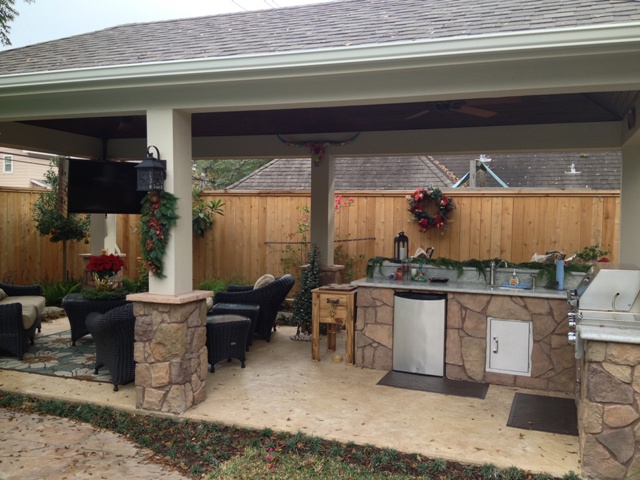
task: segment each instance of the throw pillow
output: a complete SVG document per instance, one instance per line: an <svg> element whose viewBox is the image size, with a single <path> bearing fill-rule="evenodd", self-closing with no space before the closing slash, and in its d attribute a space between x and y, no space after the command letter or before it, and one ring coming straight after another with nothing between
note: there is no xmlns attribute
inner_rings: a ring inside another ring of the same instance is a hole
<svg viewBox="0 0 640 480"><path fill-rule="evenodd" d="M267 285L275 280L274 276L270 274L265 274L256 281L254 285L254 289L258 289L259 288Z"/></svg>
<svg viewBox="0 0 640 480"><path fill-rule="evenodd" d="M214 302L213 297L210 297L206 298L206 304L207 312L209 312L213 307Z"/></svg>
<svg viewBox="0 0 640 480"><path fill-rule="evenodd" d="M0 301L7 297L8 295L3 291L5 290L0 289Z"/></svg>

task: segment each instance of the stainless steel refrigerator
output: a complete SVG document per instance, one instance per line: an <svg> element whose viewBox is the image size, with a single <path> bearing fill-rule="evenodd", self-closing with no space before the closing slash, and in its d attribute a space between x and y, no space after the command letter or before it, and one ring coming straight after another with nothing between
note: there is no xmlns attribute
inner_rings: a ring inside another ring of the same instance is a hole
<svg viewBox="0 0 640 480"><path fill-rule="evenodd" d="M393 359L393 370L411 373L444 377L445 361L446 309L447 294L441 294L406 292L397 292L394 297Z"/></svg>

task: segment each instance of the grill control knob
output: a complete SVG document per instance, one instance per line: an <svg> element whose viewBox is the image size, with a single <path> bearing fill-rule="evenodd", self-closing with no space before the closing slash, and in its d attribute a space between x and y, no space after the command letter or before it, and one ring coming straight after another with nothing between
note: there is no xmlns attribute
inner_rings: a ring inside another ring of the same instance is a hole
<svg viewBox="0 0 640 480"><path fill-rule="evenodd" d="M575 319L569 318L568 322L568 326L571 328L575 328L576 327L576 323Z"/></svg>
<svg viewBox="0 0 640 480"><path fill-rule="evenodd" d="M576 332L570 332L566 335L568 335L568 343L571 344L575 344L576 340Z"/></svg>

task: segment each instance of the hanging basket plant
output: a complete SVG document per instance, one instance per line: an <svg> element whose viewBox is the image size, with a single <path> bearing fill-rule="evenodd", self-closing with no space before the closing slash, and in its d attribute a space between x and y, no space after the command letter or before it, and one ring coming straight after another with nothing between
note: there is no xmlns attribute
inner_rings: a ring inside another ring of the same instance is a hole
<svg viewBox="0 0 640 480"><path fill-rule="evenodd" d="M175 226L179 217L176 213L177 199L173 194L163 191L151 191L142 199L141 224L140 228L141 234L142 260L149 273L158 278L164 278L164 256L170 236L170 229Z"/></svg>
<svg viewBox="0 0 640 480"><path fill-rule="evenodd" d="M444 231L447 230L447 217L450 212L456 208L452 198L445 195L439 188L430 185L426 188L422 189L420 188L416 189L412 195L407 197L409 204L409 211L413 216L413 220L417 221L420 231L423 232L430 228L440 228ZM430 214L427 210L429 204L434 204L436 209L435 214Z"/></svg>

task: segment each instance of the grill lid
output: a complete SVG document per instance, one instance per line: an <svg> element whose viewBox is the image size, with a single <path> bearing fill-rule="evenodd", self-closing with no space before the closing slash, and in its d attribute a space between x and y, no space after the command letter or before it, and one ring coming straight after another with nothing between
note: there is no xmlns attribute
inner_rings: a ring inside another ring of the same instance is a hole
<svg viewBox="0 0 640 480"><path fill-rule="evenodd" d="M640 289L640 269L633 265L625 264L601 263L593 266L576 288L579 298L579 304L580 310L595 310L621 312L638 311L639 306L635 305Z"/></svg>

